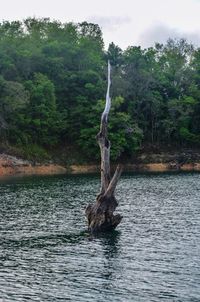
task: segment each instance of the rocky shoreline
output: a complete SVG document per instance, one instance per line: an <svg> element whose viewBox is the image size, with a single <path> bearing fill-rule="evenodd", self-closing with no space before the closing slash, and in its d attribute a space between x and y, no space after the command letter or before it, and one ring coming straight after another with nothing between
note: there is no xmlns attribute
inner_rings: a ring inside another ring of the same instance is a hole
<svg viewBox="0 0 200 302"><path fill-rule="evenodd" d="M66 166L60 164L50 163L35 163L25 160L10 155L4 154L0 154L0 177L8 176L27 175L48 175L65 174L98 173L100 169L99 165L92 164L78 165L75 164ZM196 172L194 171L200 172L200 153L191 156L191 154L183 153L185 154L155 154L147 155L143 154L137 157L134 163L124 164L124 171L129 172L172 172L181 171Z"/></svg>
<svg viewBox="0 0 200 302"><path fill-rule="evenodd" d="M5 154L0 154L0 177L6 176L27 175L44 175L59 174L63 174L67 173L67 169L64 167L60 165L49 163L47 164L33 163L29 161L17 158L16 157Z"/></svg>

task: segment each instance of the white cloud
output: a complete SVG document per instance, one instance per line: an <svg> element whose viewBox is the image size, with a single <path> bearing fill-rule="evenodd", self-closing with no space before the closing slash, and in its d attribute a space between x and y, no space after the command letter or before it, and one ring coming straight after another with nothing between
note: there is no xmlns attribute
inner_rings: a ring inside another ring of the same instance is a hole
<svg viewBox="0 0 200 302"><path fill-rule="evenodd" d="M99 24L102 29L106 31L106 30L111 31L112 31L125 24L129 24L131 22L131 18L127 16L92 16L87 18L87 21Z"/></svg>
<svg viewBox="0 0 200 302"><path fill-rule="evenodd" d="M98 23L102 29L106 47L112 41L123 49L130 45L136 45L141 42L146 45L154 40L158 38L162 40L164 36L184 35L199 45L199 39L198 30L200 33L200 24L199 20L200 10L200 0L125 0L121 1L111 0L103 0L99 1L95 0L58 0L54 1L48 0L0 0L1 4L0 17L0 21L3 19L8 20L23 19L29 16L44 17L48 17L65 22L73 21L76 22L88 21ZM161 27L162 32L159 32L158 27Z"/></svg>
<svg viewBox="0 0 200 302"><path fill-rule="evenodd" d="M154 42L165 43L169 38L178 39L183 38L187 39L188 42L192 43L196 46L200 46L200 31L187 31L189 32L178 30L180 29L170 27L165 24L158 23L148 28L139 35L138 42L137 44L141 45L143 47L147 47L152 46L156 43Z"/></svg>

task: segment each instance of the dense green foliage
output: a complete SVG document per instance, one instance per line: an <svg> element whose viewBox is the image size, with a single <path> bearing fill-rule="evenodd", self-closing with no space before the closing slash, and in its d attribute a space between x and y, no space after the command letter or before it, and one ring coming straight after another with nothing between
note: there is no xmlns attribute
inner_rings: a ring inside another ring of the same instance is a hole
<svg viewBox="0 0 200 302"><path fill-rule="evenodd" d="M36 154L47 154L45 150L52 150L65 146L77 151L81 158L88 160L95 160L99 154L96 144L95 137L98 131L100 116L103 109L106 89L106 65L109 58L113 67L112 77L113 81L112 90L113 104L110 116L109 127L110 138L112 143L112 155L113 159L120 157L129 158L138 148L156 146L161 147L165 146L178 148L184 146L192 147L200 145L200 49L196 49L184 40L170 40L164 45L156 44L154 48L143 49L132 46L123 51L112 42L107 52L105 51L101 31L98 25L85 22L78 24L68 23L64 24L46 19L39 19L29 18L24 21L4 22L0 24L0 135L2 143L11 145L23 150L25 155L30 157Z"/></svg>

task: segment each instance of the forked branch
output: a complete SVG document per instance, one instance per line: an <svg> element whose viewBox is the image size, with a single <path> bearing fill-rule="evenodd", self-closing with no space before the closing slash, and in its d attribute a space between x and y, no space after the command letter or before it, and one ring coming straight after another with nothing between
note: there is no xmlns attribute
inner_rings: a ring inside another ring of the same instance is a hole
<svg viewBox="0 0 200 302"><path fill-rule="evenodd" d="M88 222L88 228L92 233L102 231L113 230L120 222L123 216L113 214L118 204L114 196L114 192L122 171L122 167L119 165L116 170L112 178L111 179L110 172L110 142L108 139L108 116L110 111L111 105L110 91L111 81L111 69L110 62L108 62L108 84L106 96L106 102L104 110L101 117L100 131L97 136L97 140L100 148L101 156L101 189L96 201L93 205L89 204L86 209L86 214Z"/></svg>

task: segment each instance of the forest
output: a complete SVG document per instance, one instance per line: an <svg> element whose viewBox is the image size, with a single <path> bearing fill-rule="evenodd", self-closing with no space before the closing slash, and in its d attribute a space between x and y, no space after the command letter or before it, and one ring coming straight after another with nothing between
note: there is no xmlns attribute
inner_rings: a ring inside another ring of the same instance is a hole
<svg viewBox="0 0 200 302"><path fill-rule="evenodd" d="M98 160L99 155L97 142L95 138L99 130L100 117L104 107L107 81L107 63L109 59L112 66L112 106L109 119L109 138L112 144L111 153L112 160L128 160L139 150L199 148L200 144L200 49L191 44L184 39L175 40L169 39L164 45L156 43L154 47L143 49L139 46L131 46L123 50L112 42L105 51L102 31L97 24L84 22L80 23L64 23L47 19L28 18L23 21L3 21L0 25L0 144L1 150L9 150L29 159L49 159L55 154L59 157L60 150L66 150L67 154L81 161L92 162Z"/></svg>

